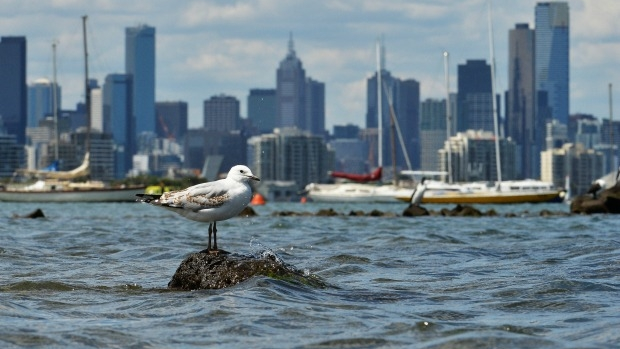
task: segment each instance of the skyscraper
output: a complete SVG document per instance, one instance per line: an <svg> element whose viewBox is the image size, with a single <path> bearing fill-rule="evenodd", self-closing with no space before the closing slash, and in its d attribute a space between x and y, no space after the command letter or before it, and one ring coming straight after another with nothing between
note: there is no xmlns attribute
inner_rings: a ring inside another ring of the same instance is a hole
<svg viewBox="0 0 620 349"><path fill-rule="evenodd" d="M306 81L306 109L305 113L306 117L306 124L304 128L315 135L321 135L325 134L325 84L308 77Z"/></svg>
<svg viewBox="0 0 620 349"><path fill-rule="evenodd" d="M446 140L446 99L440 100L427 99L421 103L420 112L420 155L421 169L427 171L439 171L440 165L438 151L443 148Z"/></svg>
<svg viewBox="0 0 620 349"><path fill-rule="evenodd" d="M541 2L536 5L535 12L535 80L538 102L537 100L538 117L558 119L562 124L567 124L569 112L569 8L567 2Z"/></svg>
<svg viewBox="0 0 620 349"><path fill-rule="evenodd" d="M523 178L538 178L540 174L540 152L543 146L544 132L544 119L536 118L535 107L534 54L534 30L530 29L528 24L516 24L515 28L509 31L509 65L508 77L509 85L506 103L507 109L505 129L507 137L511 137L517 145L518 177Z"/></svg>
<svg viewBox="0 0 620 349"><path fill-rule="evenodd" d="M204 100L204 126L206 130L223 131L230 131L239 129L240 110L240 104L238 99L232 96L223 95L213 96L208 100Z"/></svg>
<svg viewBox="0 0 620 349"><path fill-rule="evenodd" d="M135 131L138 135L143 132L149 132L154 133L156 129L155 124L155 28L145 25L126 28L125 53L125 72L132 78L132 114L135 119Z"/></svg>
<svg viewBox="0 0 620 349"><path fill-rule="evenodd" d="M288 52L285 58L281 61L276 74L277 124L278 127L297 127L305 131L307 125L306 116L306 92L305 94L306 80L305 71L300 60L296 55L294 48L293 39L291 33L288 46Z"/></svg>
<svg viewBox="0 0 620 349"><path fill-rule="evenodd" d="M115 170L114 173L115 178L124 178L128 172L132 167L132 157L135 149L136 135L134 131L134 119L132 118L131 81L131 77L125 74L111 74L106 77L103 89L103 124L104 132L112 134L112 138L115 144L114 165Z"/></svg>
<svg viewBox="0 0 620 349"><path fill-rule="evenodd" d="M27 120L27 127L39 127L39 121L44 119L47 116L53 115L53 109L54 105L53 98L53 90L54 86L53 83L46 79L39 79L28 85L28 94L27 111L28 115ZM61 100L61 88L57 86L56 103L57 112L61 110L60 102Z"/></svg>
<svg viewBox="0 0 620 349"><path fill-rule="evenodd" d="M15 135L17 144L25 144L26 139L27 111L26 60L27 51L26 38L22 36L16 37L4 37L0 38L0 116L3 120L6 131L9 135Z"/></svg>
<svg viewBox="0 0 620 349"><path fill-rule="evenodd" d="M458 82L457 109L458 113L457 120L457 131L476 130L481 130L493 132L494 128L493 118L491 69L485 60L467 60L465 64L458 65Z"/></svg>

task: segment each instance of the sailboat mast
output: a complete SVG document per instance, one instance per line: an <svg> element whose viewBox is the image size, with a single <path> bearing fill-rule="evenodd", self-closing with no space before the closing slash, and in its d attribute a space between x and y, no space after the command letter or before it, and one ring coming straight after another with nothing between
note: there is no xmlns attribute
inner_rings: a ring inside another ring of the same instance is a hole
<svg viewBox="0 0 620 349"><path fill-rule="evenodd" d="M451 134L451 125L452 121L450 101L450 92L449 69L449 53L446 51L444 51L444 69L445 73L446 95L446 137L448 150L447 153L448 182L449 183L453 183L452 172L452 156L450 140Z"/></svg>
<svg viewBox="0 0 620 349"><path fill-rule="evenodd" d="M377 39L376 52L377 76L377 117L378 139L378 167L383 167L383 155L382 132L382 123L383 119L382 114L382 94L381 90L382 82L382 51L383 49L381 39Z"/></svg>
<svg viewBox="0 0 620 349"><path fill-rule="evenodd" d="M610 144L609 155L610 153L609 162L609 171L613 171L614 167L614 160L615 156L613 149L614 142L613 127L613 120L612 97L612 83L609 83L608 88L609 110L609 120L610 124L609 128L610 138Z"/></svg>
<svg viewBox="0 0 620 349"><path fill-rule="evenodd" d="M493 116L495 140L495 151L497 178L497 189L500 190L500 184L502 180L501 165L501 161L499 139L499 125L497 105L496 97L495 74L495 59L494 52L493 33L493 29L491 11L491 4L490 0L489 0L488 5L488 17L490 50L491 70L491 95L492 102Z"/></svg>
<svg viewBox="0 0 620 349"><path fill-rule="evenodd" d="M54 154L54 158L57 162L59 158L59 136L58 113L58 106L57 83L57 76L56 53L56 49L57 43L55 39L52 44L53 58L53 72L52 95L52 104L53 112L54 132L55 141Z"/></svg>
<svg viewBox="0 0 620 349"><path fill-rule="evenodd" d="M86 27L86 23L88 16L82 16L83 28L83 35L84 57L85 85L85 106L87 130L86 131L86 153L90 153L90 140L91 124L90 111L91 99L89 81L88 58L87 42Z"/></svg>

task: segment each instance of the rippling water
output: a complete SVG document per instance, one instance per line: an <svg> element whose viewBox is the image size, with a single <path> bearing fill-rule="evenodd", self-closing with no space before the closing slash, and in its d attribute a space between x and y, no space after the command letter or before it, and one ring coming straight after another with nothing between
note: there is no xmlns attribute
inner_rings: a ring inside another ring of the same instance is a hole
<svg viewBox="0 0 620 349"><path fill-rule="evenodd" d="M427 348L619 348L620 338L620 215L538 217L535 213L545 207L553 211L567 211L566 206L500 206L497 211L525 213L519 218L493 217L474 218L444 217L271 217L270 212L284 210L315 212L327 206L345 214L354 209L402 212L404 205L270 204L255 209L260 216L220 222L218 242L225 250L252 254L260 246L274 251L287 263L316 275L331 286L315 288L259 277L226 290L189 292L169 291L165 287L182 260L190 253L202 250L206 244L206 226L142 204L0 204L0 347L113 347L156 348L213 346L248 348L412 347ZM15 219L10 216L30 212L40 207L47 217L43 219Z"/></svg>

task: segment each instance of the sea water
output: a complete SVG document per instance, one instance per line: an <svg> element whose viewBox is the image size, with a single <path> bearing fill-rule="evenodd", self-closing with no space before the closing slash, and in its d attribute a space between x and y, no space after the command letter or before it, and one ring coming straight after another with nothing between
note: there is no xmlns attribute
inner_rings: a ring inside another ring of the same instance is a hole
<svg viewBox="0 0 620 349"><path fill-rule="evenodd" d="M256 253L258 248L275 254L285 263L323 280L328 286L322 289L259 276L229 289L186 292L167 290L167 284L184 257L207 247L207 224L190 221L163 210L137 203L107 204L28 204L0 203L0 348L56 347L65 348L188 348L209 346L227 348L410 348L619 348L620 336L620 216L613 215L541 217L537 211L569 212L565 205L493 206L500 214L495 217L400 217L405 204L269 204L254 208L258 215L218 223L218 247L237 253ZM272 215L278 211L315 212L322 208L332 208L343 215L332 217ZM370 211L374 209L394 213L393 217L355 217L346 215L352 210ZM18 219L11 216L27 214L41 207L46 219ZM504 213L517 213L517 217L506 217Z"/></svg>

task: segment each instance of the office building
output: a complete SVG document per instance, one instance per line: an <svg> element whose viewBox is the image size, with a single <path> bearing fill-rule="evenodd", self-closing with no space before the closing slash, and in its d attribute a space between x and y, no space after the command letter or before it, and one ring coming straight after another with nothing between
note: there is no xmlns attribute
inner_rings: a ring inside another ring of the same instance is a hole
<svg viewBox="0 0 620 349"><path fill-rule="evenodd" d="M277 107L276 106L276 89L251 89L249 93L247 102L248 112L248 118L252 125L261 133L271 133L276 126Z"/></svg>
<svg viewBox="0 0 620 349"><path fill-rule="evenodd" d="M28 86L28 95L27 110L28 114L27 121L27 127L38 127L41 120L48 116L52 116L54 113L54 105L56 106L58 114L60 117L61 103L61 89L57 84L55 93L54 91L54 84L47 79L38 79L29 85ZM56 95L56 101L54 104L54 92Z"/></svg>
<svg viewBox="0 0 620 349"><path fill-rule="evenodd" d="M582 144L564 143L561 147L546 150L541 153L541 180L552 183L560 188L566 186L566 176L570 177L570 190L573 195L580 195L586 193L590 187L593 181L601 177L605 174L604 169L604 157L603 153L592 149L586 149Z"/></svg>
<svg viewBox="0 0 620 349"><path fill-rule="evenodd" d="M457 102L458 106L457 125L457 131L475 130L494 131L491 68L484 60L467 60L465 64L458 65L458 89Z"/></svg>
<svg viewBox="0 0 620 349"><path fill-rule="evenodd" d="M139 134L144 132L155 133L156 129L155 124L155 67L156 63L155 58L155 28L145 25L138 25L140 26L126 28L125 47L125 72L131 79L132 116L135 120L135 133Z"/></svg>
<svg viewBox="0 0 620 349"><path fill-rule="evenodd" d="M306 117L306 124L304 129L315 135L325 135L326 132L325 127L325 84L308 77L306 80L306 109L305 113Z"/></svg>
<svg viewBox="0 0 620 349"><path fill-rule="evenodd" d="M443 148L444 144L447 139L446 121L446 99L439 100L427 99L421 103L420 112L420 154L421 170L428 171L439 171L440 167L439 150Z"/></svg>
<svg viewBox="0 0 620 349"><path fill-rule="evenodd" d="M544 118L537 118L536 112L535 87L535 59L534 30L529 28L529 24L516 24L515 28L509 31L509 69L508 73L509 85L506 102L506 112L505 131L506 137L510 137L516 142L518 155L517 161L519 170L518 177L522 179L527 178L538 178L540 173L540 153L544 146Z"/></svg>
<svg viewBox="0 0 620 349"><path fill-rule="evenodd" d="M232 96L222 95L213 96L208 100L204 100L203 119L205 129L212 131L230 131L239 129L240 117L240 104L238 99Z"/></svg>
<svg viewBox="0 0 620 349"><path fill-rule="evenodd" d="M312 135L294 128L286 128L284 129L276 129L273 134L268 134L252 137L248 141L248 162L253 171L261 180L282 181L295 181L298 190L302 190L307 184L314 182L323 182L327 177L330 161L330 156L325 143L322 137Z"/></svg>
<svg viewBox="0 0 620 349"><path fill-rule="evenodd" d="M134 119L132 116L132 80L130 76L125 74L109 74L106 77L103 89L102 104L103 112L103 128L105 133L112 134L112 139L114 143L114 174L115 178L124 178L132 167L133 163L132 156L133 156L136 143L136 134L134 130Z"/></svg>
<svg viewBox="0 0 620 349"><path fill-rule="evenodd" d="M291 34L288 47L288 52L285 58L281 61L276 73L276 90L277 112L277 127L296 127L300 129L305 129L307 124L306 117L306 75L301 60L298 58L294 49L293 39Z"/></svg>
<svg viewBox="0 0 620 349"><path fill-rule="evenodd" d="M536 83L538 117L555 119L564 124L568 123L569 109L569 8L567 2L538 2L535 8L535 85Z"/></svg>
<svg viewBox="0 0 620 349"><path fill-rule="evenodd" d="M188 128L188 104L183 101L165 101L156 103L156 112L157 122L156 133L158 137L165 138L179 142L183 139Z"/></svg>
<svg viewBox="0 0 620 349"><path fill-rule="evenodd" d="M27 49L26 38L22 36L17 36L13 37L0 37L0 114L7 134L16 136L16 142L23 145L26 141L27 111L27 95L26 72L27 72L26 61Z"/></svg>
<svg viewBox="0 0 620 349"><path fill-rule="evenodd" d="M447 162L448 146L451 146L452 164L452 177L454 182L488 181L497 181L497 170L495 146L495 137L493 133L488 131L474 130L469 130L465 132L459 132L445 143L444 148L439 151L440 155L441 171L448 171ZM499 142L502 179L507 180L515 179L516 169L515 163L516 149L515 143L509 139L500 139Z"/></svg>

